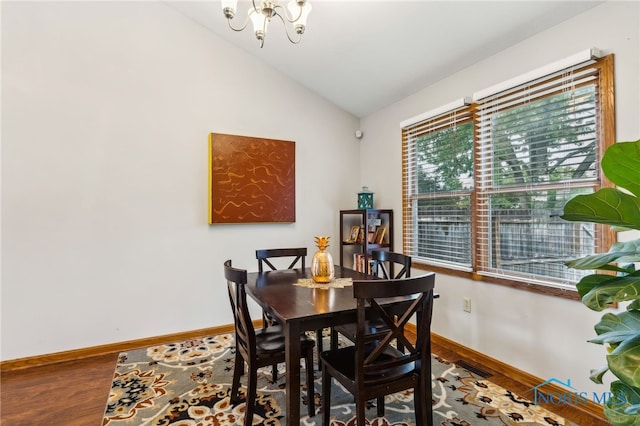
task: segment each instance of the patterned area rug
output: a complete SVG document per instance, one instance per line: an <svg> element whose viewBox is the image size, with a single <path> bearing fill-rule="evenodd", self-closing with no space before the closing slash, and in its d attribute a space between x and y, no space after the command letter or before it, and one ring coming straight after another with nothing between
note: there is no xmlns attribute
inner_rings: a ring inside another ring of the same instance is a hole
<svg viewBox="0 0 640 426"><path fill-rule="evenodd" d="M234 363L234 334L223 334L120 353L102 424L106 426L155 425L192 426L237 425L243 422L245 403L230 406L229 399ZM432 357L434 424L445 426L500 425L576 425L558 416L467 370L445 360ZM272 381L271 368L264 368L258 372L258 393L253 425L279 426L285 421L284 365L280 365L277 381ZM385 397L385 418L376 418L375 400L367 411L367 426L415 426L412 390ZM352 396L334 382L331 408L332 426L355 426L355 407ZM321 397L321 373L315 372L314 395L317 415L313 417L306 416L307 392L304 372L301 372L301 426L321 425L323 405ZM242 386L247 383L243 377Z"/></svg>

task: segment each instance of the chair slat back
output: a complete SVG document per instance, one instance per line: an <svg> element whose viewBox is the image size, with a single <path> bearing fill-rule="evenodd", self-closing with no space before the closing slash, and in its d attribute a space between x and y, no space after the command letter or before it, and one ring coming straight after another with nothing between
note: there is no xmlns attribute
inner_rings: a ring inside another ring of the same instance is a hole
<svg viewBox="0 0 640 426"><path fill-rule="evenodd" d="M227 260L224 264L224 271L227 284L230 302L234 317L236 341L236 350L240 351L246 360L252 359L256 359L256 337L247 302L245 285L247 284L247 271L242 269L234 268L232 266L231 260Z"/></svg>
<svg viewBox="0 0 640 426"><path fill-rule="evenodd" d="M388 250L373 250L371 253L371 257L373 261L372 271L374 275L379 276L379 270L382 274L382 279L392 279L407 278L411 276L412 257L399 253L387 251ZM400 269L399 272L394 274L392 278L389 272L394 270L397 265Z"/></svg>
<svg viewBox="0 0 640 426"><path fill-rule="evenodd" d="M262 249L256 250L256 257L258 260L258 269L261 274L264 270L264 265L268 266L271 270L275 270L279 269L268 259L276 258L291 257L294 258L286 269L294 269L298 264L301 269L305 269L305 261L307 253L307 247L301 248L288 248L266 249Z"/></svg>
<svg viewBox="0 0 640 426"><path fill-rule="evenodd" d="M419 362L423 369L427 369L430 377L430 356L431 352L430 335L435 277L433 272L421 276L398 279L353 281L354 296L357 300L356 369L356 374L365 386L369 377L384 376L386 369L397 368L412 371ZM372 340L366 330L367 311L374 311L376 315L384 321L389 330ZM404 335L403 329L407 322L416 314L418 319L416 344L412 344ZM410 301L397 305L387 305L384 300L392 297L409 297ZM392 346L392 342L397 339L404 347L406 352L402 353Z"/></svg>

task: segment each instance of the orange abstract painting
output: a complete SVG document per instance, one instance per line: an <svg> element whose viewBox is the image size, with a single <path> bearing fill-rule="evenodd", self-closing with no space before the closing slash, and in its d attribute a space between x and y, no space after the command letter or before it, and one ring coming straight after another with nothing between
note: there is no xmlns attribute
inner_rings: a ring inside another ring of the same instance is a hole
<svg viewBox="0 0 640 426"><path fill-rule="evenodd" d="M295 222L295 142L215 133L209 135L210 154L210 191L209 220L210 224L225 223L252 223Z"/></svg>

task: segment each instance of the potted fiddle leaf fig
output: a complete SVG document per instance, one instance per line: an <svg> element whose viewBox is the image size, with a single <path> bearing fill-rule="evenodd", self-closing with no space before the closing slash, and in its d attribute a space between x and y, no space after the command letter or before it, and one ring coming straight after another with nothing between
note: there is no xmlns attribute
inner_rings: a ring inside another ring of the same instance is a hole
<svg viewBox="0 0 640 426"><path fill-rule="evenodd" d="M600 384L605 373L609 371L618 378L610 384L611 397L604 404L604 414L610 422L617 426L640 426L640 270L636 270L635 262L640 262L640 239L613 244L607 253L593 255L567 262L567 266L576 269L602 271L582 278L577 285L578 292L586 306L595 311L602 311L615 302L627 305L621 312L606 312L595 326L597 336L589 342L607 345L606 366L591 372L591 380ZM640 140L633 142L622 142L614 144L606 150L600 165L606 177L619 188L603 188L592 194L576 196L566 203L562 217L566 221L590 222L610 225L614 231L640 230Z"/></svg>

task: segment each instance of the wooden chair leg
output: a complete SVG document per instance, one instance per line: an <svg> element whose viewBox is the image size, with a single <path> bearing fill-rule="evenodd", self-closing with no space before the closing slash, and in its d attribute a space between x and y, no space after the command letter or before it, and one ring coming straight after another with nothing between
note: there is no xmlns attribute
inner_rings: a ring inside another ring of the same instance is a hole
<svg viewBox="0 0 640 426"><path fill-rule="evenodd" d="M305 367L307 374L307 389L308 409L308 413L309 417L315 417L315 396L314 379L313 352L313 348L310 348L306 354L305 363Z"/></svg>
<svg viewBox="0 0 640 426"><path fill-rule="evenodd" d="M414 410L415 414L416 424L424 424L424 416L425 416L423 404L423 394L421 393L422 387L419 383L414 389Z"/></svg>
<svg viewBox="0 0 640 426"><path fill-rule="evenodd" d="M377 416L379 417L383 417L385 413L384 398L384 396L377 398ZM418 422L417 424L423 424L419 422Z"/></svg>
<svg viewBox="0 0 640 426"><path fill-rule="evenodd" d="M271 318L263 311L263 316L262 314L263 322L262 329L265 330L270 326L274 324ZM272 365L272 380L274 383L276 382L278 377L277 368L277 364Z"/></svg>
<svg viewBox="0 0 640 426"><path fill-rule="evenodd" d="M338 332L331 328L330 347L331 350L333 350L337 349L338 345Z"/></svg>
<svg viewBox="0 0 640 426"><path fill-rule="evenodd" d="M432 389L430 356L427 357L429 363L421 369L418 386L414 390L414 404L416 410L416 420L419 411L422 418L419 424L423 424L427 426L434 426L433 417L433 400ZM430 354L431 352L430 342L425 353Z"/></svg>
<svg viewBox="0 0 640 426"><path fill-rule="evenodd" d="M420 397L420 404L419 406L422 417L421 424L428 426L434 426L433 417L433 408L431 386L431 382L430 378L426 382L422 384L422 389Z"/></svg>
<svg viewBox="0 0 640 426"><path fill-rule="evenodd" d="M257 370L250 365L249 370L247 386L247 392L245 409L245 413L244 426L251 426L253 422L253 416L256 397L257 391Z"/></svg>
<svg viewBox="0 0 640 426"><path fill-rule="evenodd" d="M318 356L323 350L323 329L319 329L317 330L316 331L316 344ZM318 371L321 371L321 366L319 362L318 365Z"/></svg>
<svg viewBox="0 0 640 426"><path fill-rule="evenodd" d="M356 398L356 425L365 425L366 418L365 413L365 409L367 401L364 399L359 395Z"/></svg>
<svg viewBox="0 0 640 426"><path fill-rule="evenodd" d="M240 378L244 373L244 360L238 350L236 350L235 364L234 369L232 385L230 399L230 404L234 405L239 402L238 391L239 393Z"/></svg>
<svg viewBox="0 0 640 426"><path fill-rule="evenodd" d="M323 409L322 426L329 426L330 424L331 395L331 377L325 367L323 365L322 380L322 393Z"/></svg>

